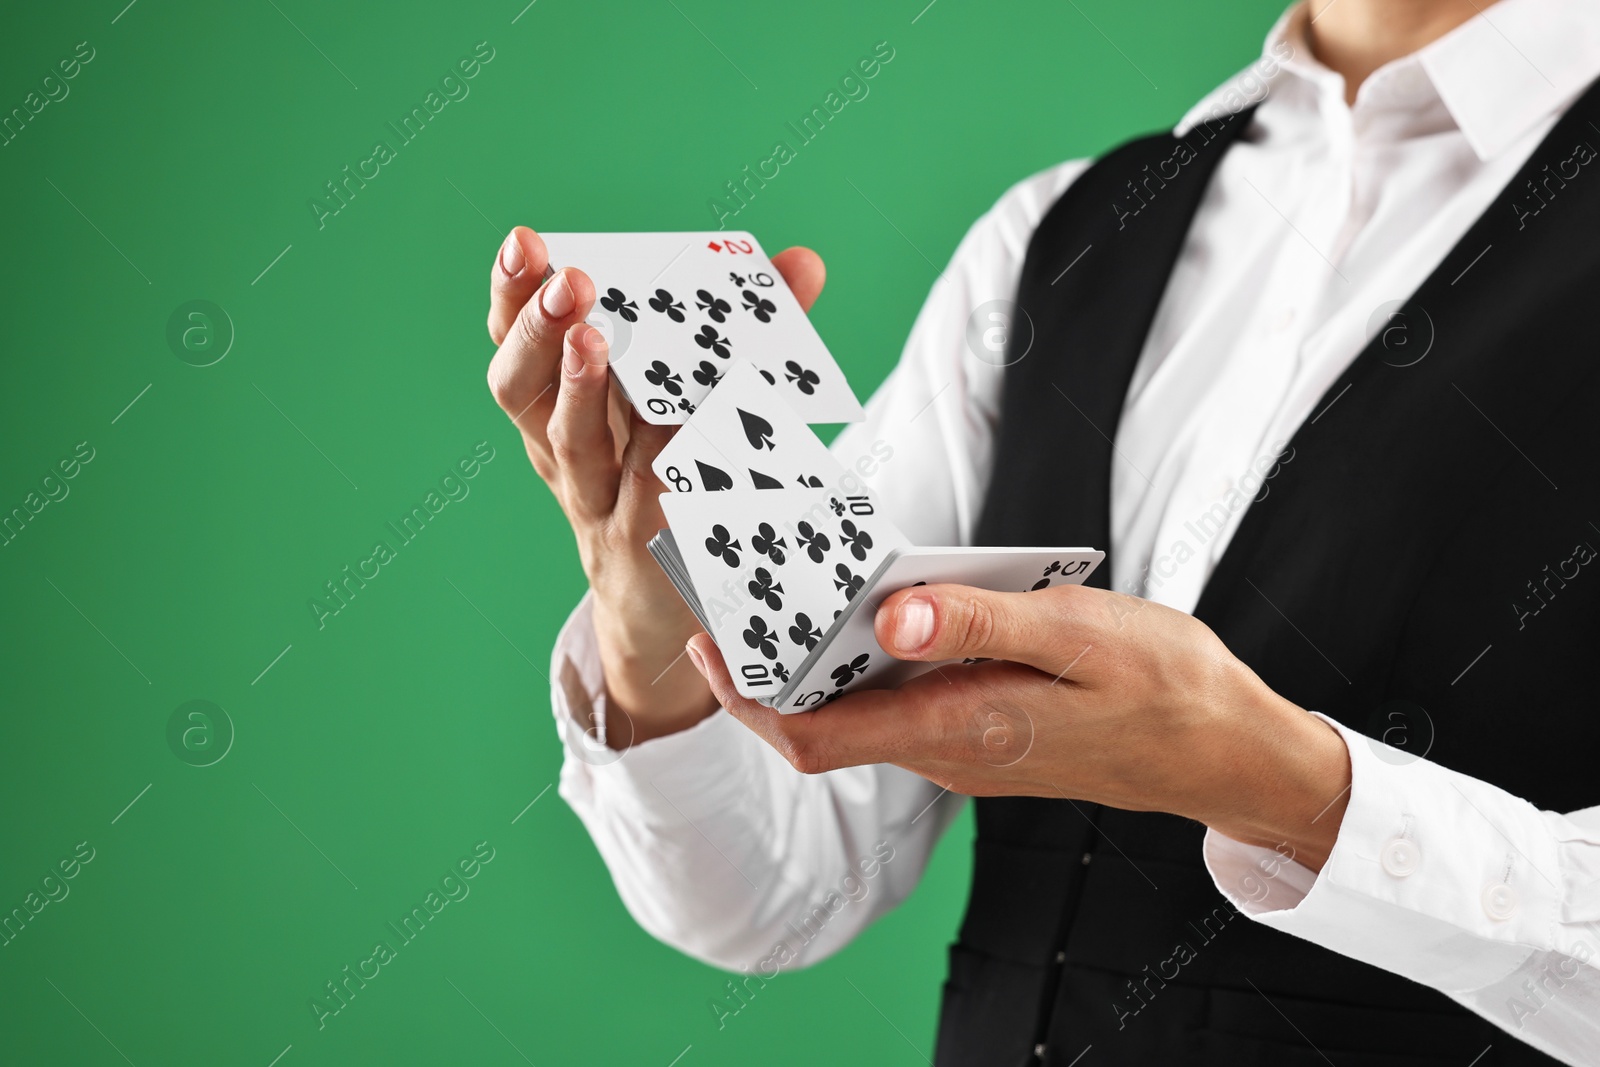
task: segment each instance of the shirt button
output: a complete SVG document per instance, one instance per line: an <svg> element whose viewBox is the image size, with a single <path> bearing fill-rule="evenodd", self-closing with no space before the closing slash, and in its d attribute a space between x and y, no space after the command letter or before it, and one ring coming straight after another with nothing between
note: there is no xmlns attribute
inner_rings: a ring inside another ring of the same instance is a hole
<svg viewBox="0 0 1600 1067"><path fill-rule="evenodd" d="M1482 896L1482 906L1489 918L1497 922L1507 921L1515 914L1518 904L1516 893L1509 885L1503 883L1487 886Z"/></svg>
<svg viewBox="0 0 1600 1067"><path fill-rule="evenodd" d="M1413 842L1405 838L1396 837L1385 843L1380 856L1381 867L1389 874L1398 878L1404 878L1415 872L1420 864L1420 851Z"/></svg>
<svg viewBox="0 0 1600 1067"><path fill-rule="evenodd" d="M1292 307L1286 307L1274 319L1271 327L1273 332L1281 334L1289 329L1293 324L1296 318L1296 309Z"/></svg>

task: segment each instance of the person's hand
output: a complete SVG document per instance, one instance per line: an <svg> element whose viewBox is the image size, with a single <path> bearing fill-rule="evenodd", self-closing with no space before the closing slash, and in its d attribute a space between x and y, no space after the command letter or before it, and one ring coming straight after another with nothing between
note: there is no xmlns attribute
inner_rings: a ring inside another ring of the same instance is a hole
<svg viewBox="0 0 1600 1067"><path fill-rule="evenodd" d="M1122 594L1072 585L1024 593L998 593L952 585L928 585L900 591L884 600L875 619L878 644L899 659L925 661L980 658L988 662L941 666L895 689L850 694L811 712L783 714L740 696L712 639L700 633L687 646L720 703L806 774L864 763L896 763L958 794L1062 797L1135 810L1158 810L1196 819L1234 838L1267 847L1289 846L1299 861L1319 870L1336 837L1350 780L1347 749L1336 731L1273 692L1203 624L1187 614Z"/></svg>
<svg viewBox="0 0 1600 1067"><path fill-rule="evenodd" d="M700 627L645 545L666 524L657 499L665 490L650 467L675 428L652 426L638 417L609 377L607 344L599 331L585 324L596 296L593 281L580 270L567 266L541 285L549 257L543 241L531 229L516 227L503 243L491 272L490 337L498 347L486 374L492 395L521 432L531 464L550 487L574 530L581 561L594 593L594 623L612 711L606 741L615 748L687 727L716 709L704 680L683 662L684 641ZM809 249L791 248L772 259L804 310L809 310L824 285L822 260Z"/></svg>

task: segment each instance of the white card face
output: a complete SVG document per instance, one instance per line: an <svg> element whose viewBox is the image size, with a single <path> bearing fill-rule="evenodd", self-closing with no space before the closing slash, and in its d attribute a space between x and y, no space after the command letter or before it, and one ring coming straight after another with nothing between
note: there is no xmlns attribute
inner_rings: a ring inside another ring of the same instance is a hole
<svg viewBox="0 0 1600 1067"><path fill-rule="evenodd" d="M1105 553L1088 549L996 548L905 548L897 553L865 592L855 597L834 628L803 663L791 670L792 679L772 704L785 713L810 710L859 689L892 688L934 667L928 663L900 661L884 651L875 638L874 625L877 608L891 594L912 585L953 583L997 591L1031 591L1057 584L1082 584L1101 562Z"/></svg>
<svg viewBox="0 0 1600 1067"><path fill-rule="evenodd" d="M891 552L907 545L904 536L880 513L869 494L841 497L817 489L795 489L662 494L661 504L686 569L739 692L771 701L789 677Z"/></svg>
<svg viewBox="0 0 1600 1067"><path fill-rule="evenodd" d="M552 267L575 266L587 272L595 283L598 298L589 322L605 334L611 346L611 370L642 417L655 424L682 424L738 356L748 359L783 395L806 423L859 421L865 415L842 373L787 286L756 241L747 232L705 233L543 233Z"/></svg>
<svg viewBox="0 0 1600 1067"><path fill-rule="evenodd" d="M750 362L738 359L693 414L656 457L652 468L664 484L675 492L707 492L734 489L837 488L847 471L787 402L778 388L768 383Z"/></svg>

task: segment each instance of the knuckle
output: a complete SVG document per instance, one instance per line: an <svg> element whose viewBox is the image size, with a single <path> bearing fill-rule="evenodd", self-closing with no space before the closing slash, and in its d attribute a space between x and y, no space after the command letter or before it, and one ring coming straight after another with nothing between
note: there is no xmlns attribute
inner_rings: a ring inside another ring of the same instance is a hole
<svg viewBox="0 0 1600 1067"><path fill-rule="evenodd" d="M982 649L990 647L998 625L995 612L991 605L980 599L969 599L957 614L953 636L957 637L960 649Z"/></svg>
<svg viewBox="0 0 1600 1067"><path fill-rule="evenodd" d="M517 365L498 356L491 363L486 374L487 386L497 405L513 420L519 420L531 405L542 393L544 387L538 387L526 364Z"/></svg>
<svg viewBox="0 0 1600 1067"><path fill-rule="evenodd" d="M568 421L559 412L549 421L548 438L552 457L557 465L563 467L570 465L577 456L577 449L573 441Z"/></svg>
<svg viewBox="0 0 1600 1067"><path fill-rule="evenodd" d="M667 489L659 479L650 465L653 461L653 457L646 457L635 452L627 456L621 467L620 474L621 481L627 485L629 489L639 493L649 495L653 489L657 495Z"/></svg>
<svg viewBox="0 0 1600 1067"><path fill-rule="evenodd" d="M797 772L807 775L819 774L828 769L822 747L814 740L785 737L779 751Z"/></svg>
<svg viewBox="0 0 1600 1067"><path fill-rule="evenodd" d="M551 332L536 299L530 299L518 312L514 319L512 334L508 341L523 349L536 350L551 342Z"/></svg>
<svg viewBox="0 0 1600 1067"><path fill-rule="evenodd" d="M505 373L498 360L491 362L486 375L487 385L491 394L499 406L508 413L515 412L520 390L516 377Z"/></svg>

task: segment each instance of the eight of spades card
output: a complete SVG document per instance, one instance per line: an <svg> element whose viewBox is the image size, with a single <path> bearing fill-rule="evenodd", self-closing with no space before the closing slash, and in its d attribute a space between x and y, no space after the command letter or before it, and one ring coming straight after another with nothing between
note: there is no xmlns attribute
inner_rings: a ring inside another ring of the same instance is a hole
<svg viewBox="0 0 1600 1067"><path fill-rule="evenodd" d="M651 466L663 483L676 492L838 486L845 477L845 469L785 399L779 388L769 383L751 363L736 359L713 391L661 451Z"/></svg>

